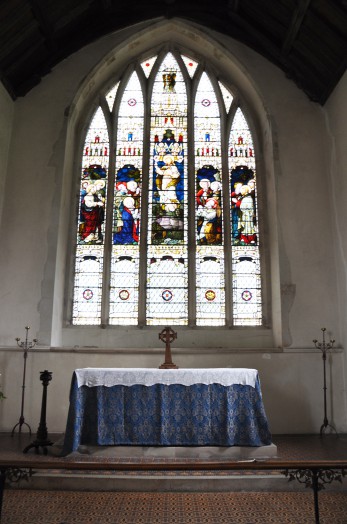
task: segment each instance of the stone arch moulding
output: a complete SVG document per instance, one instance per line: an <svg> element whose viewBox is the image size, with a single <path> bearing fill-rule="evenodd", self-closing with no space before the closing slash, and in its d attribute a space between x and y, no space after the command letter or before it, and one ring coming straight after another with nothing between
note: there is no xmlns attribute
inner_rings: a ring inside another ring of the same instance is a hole
<svg viewBox="0 0 347 524"><path fill-rule="evenodd" d="M116 82L129 63L139 57L144 59L164 45L173 49L178 48L203 60L219 79L227 84L237 95L240 105L247 115L258 149L262 153L258 157L258 177L262 178L262 192L272 197L260 197L260 207L263 207L263 232L267 237L267 248L264 256L266 268L265 275L266 284L264 288L268 314L268 326L261 328L227 330L218 347L245 350L278 351L282 347L281 334L281 319L278 246L275 213L276 207L271 119L267 113L262 97L244 65L226 46L218 41L215 34L211 36L206 34L206 30L178 19L165 20L159 19L149 23L139 31L137 27L133 27L133 35L107 53L99 63L82 82L69 108L64 168L65 206L68 201L70 216L63 221L59 246L66 253L70 251L72 239L71 225L74 220L70 210L75 208L75 200L76 187L74 180L76 169L76 161L74 157L79 149L80 139L86 124L86 114L99 103L99 94L104 92ZM117 338L117 347L126 348L152 347L157 337L157 330L149 329L130 328L123 329L117 326L117 334L115 338L115 328L102 329L88 326L81 328L62 323L56 326L56 336L51 336L61 344L69 347L78 346L113 347ZM185 328L180 347L192 347L200 343L200 337L196 338L197 332L189 333L189 329ZM66 300L54 300L53 316L58 319L66 319ZM64 261L64 253L60 252L57 257L56 273L61 275L62 268L57 267ZM60 296L67 296L69 279L67 275L65 285L65 292L62 288ZM215 338L212 334L211 340L204 343L211 347ZM72 264L67 263L65 267L70 267L70 279ZM67 208L61 214L67 216ZM230 50L234 42L230 39ZM262 205L266 199L266 206Z"/></svg>

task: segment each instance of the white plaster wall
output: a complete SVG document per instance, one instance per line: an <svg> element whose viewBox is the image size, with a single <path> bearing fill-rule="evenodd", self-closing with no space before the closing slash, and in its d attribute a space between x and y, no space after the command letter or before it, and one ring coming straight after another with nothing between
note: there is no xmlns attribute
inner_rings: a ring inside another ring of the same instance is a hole
<svg viewBox="0 0 347 524"><path fill-rule="evenodd" d="M337 284L333 251L333 228L331 214L331 189L327 172L329 156L330 139L327 132L324 113L319 105L309 101L304 93L297 88L294 83L286 78L283 72L255 53L240 44L236 44L237 54L242 53L242 63L247 65L248 74L253 78L262 97L272 125L275 169L276 215L272 220L277 220L280 268L283 347L305 347L310 344L313 338L318 338L320 328L325 326L338 336L339 318L336 314L334 293L337 289ZM236 53L235 45L232 52Z"/></svg>
<svg viewBox="0 0 347 524"><path fill-rule="evenodd" d="M336 314L340 313L341 321L339 327L339 334L342 344L346 352L347 342L347 324L346 320L347 302L347 239L345 227L347 223L347 113L347 73L345 73L327 102L324 108L329 136L329 162L327 168L327 177L332 190L332 201L333 233L335 252L336 267L338 282L338 289L336 295L334 295L334 310ZM346 382L343 397L346 406L347 402ZM345 381L347 374L347 362L345 358Z"/></svg>
<svg viewBox="0 0 347 524"><path fill-rule="evenodd" d="M9 146L11 140L14 108L14 104L9 95L1 83L0 84L0 112L1 116L0 121L0 223L1 221L3 204L5 193L5 189L7 170Z"/></svg>
<svg viewBox="0 0 347 524"><path fill-rule="evenodd" d="M235 71L235 83L244 89L244 100L258 115L262 106L264 117L254 124L261 130L260 143L264 148L264 156L274 152L272 164L260 158L266 167L264 204L272 218L268 225L274 256L269 259L273 278L279 283L272 290L273 318L277 334L270 330L178 330L177 363L182 367L235 366L259 368L264 398L273 432L315 432L322 422L322 361L319 353L311 352L313 338L320 338L320 328L325 325L338 346L344 347L346 335L341 327L347 306L340 291L340 308L335 307L338 288L334 250L341 257L335 242L336 221L341 220L341 239L344 219L343 197L331 190L330 165L331 136L328 131L325 110L310 101L282 72L256 53L235 41L210 32L209 41L214 37L220 42L211 55L211 64L221 61ZM53 372L53 380L49 388L48 426L51 431L63 431L67 411L68 391L72 370L77 367L98 366L159 366L161 352L150 352L158 343L158 330L81 328L64 327L65 268L68 257L73 182L67 175L72 165L71 151L78 145L77 138L68 127L69 119L79 122L79 112L85 102L91 100L111 67L115 70L140 48L145 23L136 28L137 39L113 59L104 59L105 55L128 38L131 30L107 36L81 50L59 64L42 82L23 98L15 102L14 127L8 162L8 180L4 199L1 231L0 271L5 301L1 302L0 333L0 370L7 399L1 406L1 429L11 429L19 415L23 357L14 347L14 337L25 337L24 326L31 325L30 338L39 337L40 350L29 355L27 416L33 424L38 421L42 390L38 372L47 369ZM347 431L344 397L344 352L333 355L329 379L329 413L340 431ZM338 102L329 109L329 117L338 119L338 105L346 99L346 89L337 92ZM195 46L203 33L185 30L181 37ZM92 348L81 351L84 346L125 349L117 353L99 353ZM342 137L346 134L346 118L339 120ZM159 39L160 31L154 23L151 37ZM345 272L344 262L337 260L340 275ZM230 55L232 66L228 65L221 49ZM149 349L135 353L131 348L141 347ZM336 212L332 222L332 201ZM247 352L248 347L262 351Z"/></svg>

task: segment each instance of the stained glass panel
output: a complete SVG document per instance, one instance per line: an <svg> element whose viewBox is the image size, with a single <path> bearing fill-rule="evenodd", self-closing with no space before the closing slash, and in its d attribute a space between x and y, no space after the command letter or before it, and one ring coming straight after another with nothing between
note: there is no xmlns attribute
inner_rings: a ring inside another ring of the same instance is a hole
<svg viewBox="0 0 347 524"><path fill-rule="evenodd" d="M223 240L222 201L221 156L221 141L219 108L215 92L207 74L203 72L197 91L194 112L195 137L196 183L195 201L196 215L196 303L196 325L221 325L225 323L224 288L224 257L222 245Z"/></svg>
<svg viewBox="0 0 347 524"><path fill-rule="evenodd" d="M103 248L100 246L77 246L75 272L74 292L73 315L73 324L78 325L96 325L100 324L101 318L101 311L103 260Z"/></svg>
<svg viewBox="0 0 347 524"><path fill-rule="evenodd" d="M119 81L106 95L106 100L110 110L112 112L115 99L119 85Z"/></svg>
<svg viewBox="0 0 347 524"><path fill-rule="evenodd" d="M135 71L130 78L121 100L118 116L116 171L114 194L113 215L113 244L111 266L110 304L110 324L136 324L138 313L138 284L140 224L141 190L142 177L141 170L142 163L143 125L144 110L143 97L140 82ZM124 249L114 246L126 246Z"/></svg>
<svg viewBox="0 0 347 524"><path fill-rule="evenodd" d="M139 259L138 248L134 246L120 247L114 246L112 252L111 276L110 289L110 324L127 325L137 325L138 321L138 299L139 271Z"/></svg>
<svg viewBox="0 0 347 524"><path fill-rule="evenodd" d="M254 150L252 137L246 120L240 108L237 108L231 130L229 144L229 156L231 203L232 239L233 245L246 245L250 244L254 245L258 243L257 226L257 213L256 182Z"/></svg>
<svg viewBox="0 0 347 524"><path fill-rule="evenodd" d="M242 248L238 247L233 249L233 260L232 264L233 276L233 293L234 315L234 324L237 326L244 326L261 325L262 321L261 283L260 272L259 253L257 247L253 248Z"/></svg>
<svg viewBox="0 0 347 524"><path fill-rule="evenodd" d="M150 182L150 212L149 221L150 233L149 244L174 244L186 242L186 181L187 131L187 103L186 90L183 76L173 55L168 52L160 67L154 83L151 107L151 147L152 153L150 170L152 174Z"/></svg>
<svg viewBox="0 0 347 524"><path fill-rule="evenodd" d="M227 112L229 112L233 99L233 97L230 91L225 87L223 83L219 81L219 87L220 87L224 102L225 106Z"/></svg>
<svg viewBox="0 0 347 524"><path fill-rule="evenodd" d="M186 230L185 219L186 186L185 182L186 174L186 166L185 157L187 153L187 103L185 86L182 74L173 55L169 53L164 59L154 82L151 109L151 143L152 153L150 169L152 173L150 184L150 215L149 224L151 232L149 240L150 244L171 244L184 243Z"/></svg>
<svg viewBox="0 0 347 524"><path fill-rule="evenodd" d="M187 317L188 313L188 289L187 266L186 250L181 247L172 247L169 251L161 245L150 249L148 254L147 273L147 296L146 313L148 325L164 324L185 325L188 323Z"/></svg>
<svg viewBox="0 0 347 524"><path fill-rule="evenodd" d="M157 55L146 60L141 63L141 66L144 72L146 77L148 78L152 70L154 64L157 58Z"/></svg>
<svg viewBox="0 0 347 524"><path fill-rule="evenodd" d="M197 302L196 306L197 318L197 325L225 325L225 299L224 276L224 255L222 247L213 247L212 255L210 246L199 246L197 250L197 276L196 280L197 292Z"/></svg>
<svg viewBox="0 0 347 524"><path fill-rule="evenodd" d="M107 176L109 145L108 132L104 115L100 106L94 115L87 133L83 152L80 190L77 242L78 246L76 256L74 295L73 323L94 324L100 322L101 308L101 296L103 261L103 249L96 250L95 245L104 245L104 224L107 190Z"/></svg>
<svg viewBox="0 0 347 524"><path fill-rule="evenodd" d="M183 61L186 67L190 77L193 78L193 77L198 66L198 62L197 62L186 56L182 55L181 56Z"/></svg>
<svg viewBox="0 0 347 524"><path fill-rule="evenodd" d="M229 145L230 189L231 201L231 240L233 248L232 253L233 307L234 325L260 325L262 319L260 265L258 224L257 217L257 194L254 147L250 130L242 110L238 108L235 115L230 134Z"/></svg>
<svg viewBox="0 0 347 524"><path fill-rule="evenodd" d="M169 52L162 62L154 82L151 106L151 132L150 141L151 153L150 166L148 239L149 249L148 257L150 261L148 266L147 315L148 323L167 323L185 323L187 312L187 190L186 180L187 176L187 101L186 88L182 73L173 55ZM163 290L163 282L169 279L170 284L166 283ZM175 246L180 246L179 255ZM165 274L164 280L160 274Z"/></svg>

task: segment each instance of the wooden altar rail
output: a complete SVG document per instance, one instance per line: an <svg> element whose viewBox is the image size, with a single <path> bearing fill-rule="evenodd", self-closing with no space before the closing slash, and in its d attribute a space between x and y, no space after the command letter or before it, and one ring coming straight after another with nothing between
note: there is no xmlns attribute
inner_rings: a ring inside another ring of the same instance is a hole
<svg viewBox="0 0 347 524"><path fill-rule="evenodd" d="M277 470L289 477L288 480L296 480L313 489L314 497L314 505L315 523L319 524L319 513L318 494L320 490L324 488L324 484L330 484L335 480L342 481L342 477L347 476L347 460L297 461L242 461L235 462L217 461L181 462L143 462L139 463L109 462L92 462L72 461L60 458L52 459L44 457L42 461L36 456L31 458L15 459L0 459L0 521L1 519L2 501L6 478L12 476L21 471L37 469L50 470L106 471L210 471L221 470L225 471L246 470L260 471Z"/></svg>

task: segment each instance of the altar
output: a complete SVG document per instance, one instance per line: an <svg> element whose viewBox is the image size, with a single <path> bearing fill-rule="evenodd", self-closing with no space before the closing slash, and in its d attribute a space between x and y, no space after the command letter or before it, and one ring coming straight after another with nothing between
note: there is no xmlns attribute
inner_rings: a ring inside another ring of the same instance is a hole
<svg viewBox="0 0 347 524"><path fill-rule="evenodd" d="M241 368L177 369L113 368L86 368L75 370L72 377L69 409L63 448L63 455L77 450L80 445L101 446L266 446L271 444L271 436L262 398L259 376L257 370Z"/></svg>

